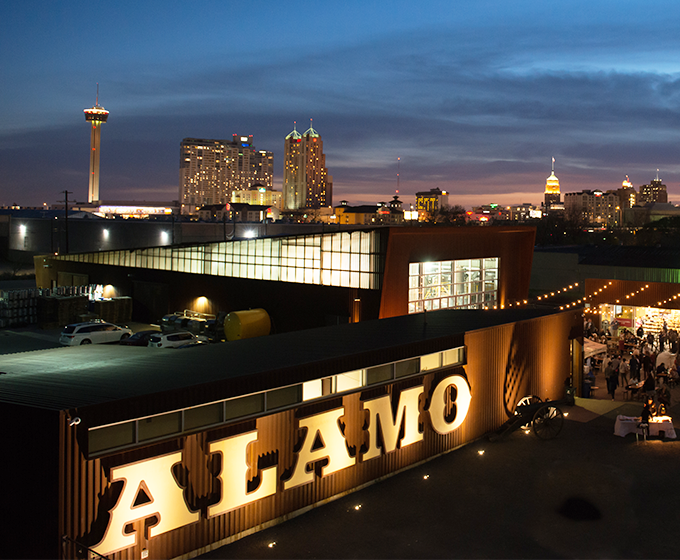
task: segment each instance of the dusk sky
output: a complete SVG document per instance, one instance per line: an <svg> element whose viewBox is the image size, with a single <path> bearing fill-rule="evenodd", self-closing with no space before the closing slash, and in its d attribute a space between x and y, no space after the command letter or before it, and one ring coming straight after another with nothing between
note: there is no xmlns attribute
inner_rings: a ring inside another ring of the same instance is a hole
<svg viewBox="0 0 680 560"><path fill-rule="evenodd" d="M397 187L397 160L400 156L400 200L413 204L415 192L437 187L450 192L452 205L540 203L553 156L562 192L617 188L628 174L635 188L655 178L657 168L672 201L680 202L680 33L680 2L499 0L291 2L53 1L10 0L0 3L0 204L42 205L61 200L66 189L79 201L87 200L90 133L82 110L95 104L96 84L100 85L99 103L111 112L102 128L100 197L105 200L177 200L180 144L184 137L230 139L233 134L253 135L255 148L274 151L275 188L282 188L284 138L298 121L298 130L307 130L311 117L324 142L327 166L334 179L333 203L366 204L390 200Z"/></svg>

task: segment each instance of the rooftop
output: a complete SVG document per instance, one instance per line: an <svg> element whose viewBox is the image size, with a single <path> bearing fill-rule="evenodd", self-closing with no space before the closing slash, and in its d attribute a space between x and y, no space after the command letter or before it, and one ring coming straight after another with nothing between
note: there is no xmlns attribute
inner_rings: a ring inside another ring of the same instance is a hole
<svg viewBox="0 0 680 560"><path fill-rule="evenodd" d="M4 355L0 369L0 402L54 410L65 410L172 392L173 404L184 406L295 383L444 350L463 345L465 332L478 330L552 314L554 310L519 309L490 311L474 310L445 310L281 334L179 350L99 345L60 348Z"/></svg>

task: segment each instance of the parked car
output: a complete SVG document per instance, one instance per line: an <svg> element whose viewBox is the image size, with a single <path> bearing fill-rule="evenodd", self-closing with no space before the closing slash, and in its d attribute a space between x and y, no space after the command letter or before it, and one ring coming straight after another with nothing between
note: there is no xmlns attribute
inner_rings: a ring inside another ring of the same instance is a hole
<svg viewBox="0 0 680 560"><path fill-rule="evenodd" d="M139 346L148 346L149 340L151 336L156 335L161 333L157 330L142 330L144 331L139 331L133 334L130 337L119 340L121 345Z"/></svg>
<svg viewBox="0 0 680 560"><path fill-rule="evenodd" d="M131 329L125 326L120 326L110 323L102 321L87 322L72 324L65 326L61 333L59 341L64 345L74 345L95 344L116 342L128 338L132 333Z"/></svg>
<svg viewBox="0 0 680 560"><path fill-rule="evenodd" d="M197 340L185 342L186 343L176 347L178 349L190 348L191 347L206 345L208 344L208 342L200 339L195 339Z"/></svg>
<svg viewBox="0 0 680 560"><path fill-rule="evenodd" d="M164 348L176 348L196 341L199 339L193 333L187 332L170 332L168 333L158 333L150 337L148 347Z"/></svg>

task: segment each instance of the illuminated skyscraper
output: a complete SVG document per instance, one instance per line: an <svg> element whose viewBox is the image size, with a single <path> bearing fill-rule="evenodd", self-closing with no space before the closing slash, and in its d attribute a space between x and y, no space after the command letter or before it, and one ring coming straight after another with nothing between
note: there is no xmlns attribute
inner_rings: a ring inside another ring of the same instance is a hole
<svg viewBox="0 0 680 560"><path fill-rule="evenodd" d="M668 203L666 184L665 186L659 178L659 170L657 169L656 178L650 181L650 184L642 185L641 184L638 199L638 204L642 205L656 203Z"/></svg>
<svg viewBox="0 0 680 560"><path fill-rule="evenodd" d="M257 183L269 189L273 186L273 153L255 149L252 144L253 136L242 136L234 134L232 141L190 138L183 139L180 146L180 198L182 214L196 214L203 205L225 204L232 201L232 192L238 190L247 190Z"/></svg>
<svg viewBox="0 0 680 560"><path fill-rule="evenodd" d="M97 94L95 106L84 110L86 121L91 123L90 171L89 178L88 202L91 203L99 200L99 184L100 152L101 124L107 122L109 112L99 105L98 100L98 84L97 87Z"/></svg>
<svg viewBox="0 0 680 560"><path fill-rule="evenodd" d="M559 181L554 172L555 157L552 157L552 174L547 178L544 196L544 201L546 208L550 208L553 204L560 204L560 190Z"/></svg>
<svg viewBox="0 0 680 560"><path fill-rule="evenodd" d="M627 175L626 174L626 179L622 183L622 187L615 191L619 198L621 210L631 208L637 204L637 193L634 188Z"/></svg>
<svg viewBox="0 0 680 560"><path fill-rule="evenodd" d="M297 131L295 125L293 131L285 137L284 161L283 204L285 210L297 210L305 208L316 209L332 206L332 176L328 175L328 171L325 165L325 155L323 151L323 141L319 134L310 124L310 128L302 135Z"/></svg>

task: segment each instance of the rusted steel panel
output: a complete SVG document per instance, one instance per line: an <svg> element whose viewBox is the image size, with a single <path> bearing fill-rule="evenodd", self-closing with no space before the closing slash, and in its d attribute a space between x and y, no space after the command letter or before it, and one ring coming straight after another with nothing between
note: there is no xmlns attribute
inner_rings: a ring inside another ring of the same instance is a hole
<svg viewBox="0 0 680 560"><path fill-rule="evenodd" d="M386 256L381 298L380 319L408 314L408 265L413 262L455 260L462 259L500 257L499 283L499 305L525 299L528 294L535 236L535 228L523 226L507 227L436 227L414 228L390 228Z"/></svg>

